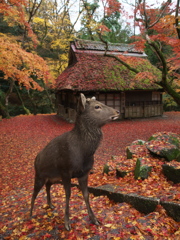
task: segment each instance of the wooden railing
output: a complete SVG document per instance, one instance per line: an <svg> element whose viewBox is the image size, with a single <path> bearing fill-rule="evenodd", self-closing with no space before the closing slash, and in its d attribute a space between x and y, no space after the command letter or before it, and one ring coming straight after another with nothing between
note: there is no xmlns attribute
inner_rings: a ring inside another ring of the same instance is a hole
<svg viewBox="0 0 180 240"><path fill-rule="evenodd" d="M139 118L157 116L161 116L163 113L163 106L162 102L156 101L147 101L145 102L127 102L125 108L125 118Z"/></svg>

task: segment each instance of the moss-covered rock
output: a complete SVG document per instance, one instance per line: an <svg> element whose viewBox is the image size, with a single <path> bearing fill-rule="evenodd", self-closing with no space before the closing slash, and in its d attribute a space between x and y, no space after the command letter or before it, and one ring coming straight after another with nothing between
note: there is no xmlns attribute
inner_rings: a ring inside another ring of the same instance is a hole
<svg viewBox="0 0 180 240"><path fill-rule="evenodd" d="M166 211L169 216L173 218L176 222L180 222L180 204L172 202L161 201L160 203Z"/></svg>
<svg viewBox="0 0 180 240"><path fill-rule="evenodd" d="M167 179L175 183L180 183L180 164L178 161L177 163L175 162L171 163L162 165L164 175L168 178Z"/></svg>
<svg viewBox="0 0 180 240"><path fill-rule="evenodd" d="M146 146L146 142L142 140L135 140L137 141L133 141L126 149L127 159L132 159L134 155L138 155L140 157L148 155L148 152Z"/></svg>
<svg viewBox="0 0 180 240"><path fill-rule="evenodd" d="M147 214L154 211L159 202L159 199L150 197L139 196L139 195L133 193L127 194L121 193L121 192L117 190L116 186L110 185L112 184L109 184L105 185L97 187L89 187L89 192L93 193L96 196L106 195L108 198L116 202L124 202L128 203L134 207L134 208L143 213Z"/></svg>
<svg viewBox="0 0 180 240"><path fill-rule="evenodd" d="M142 159L140 158L138 158L136 164L136 166L134 172L135 179L139 179L139 178L143 180L148 178L150 171L151 173L152 167L144 164Z"/></svg>
<svg viewBox="0 0 180 240"><path fill-rule="evenodd" d="M110 171L110 168L108 164L105 164L103 168L103 174L107 174L108 175Z"/></svg>
<svg viewBox="0 0 180 240"><path fill-rule="evenodd" d="M142 213L147 214L148 214L154 211L158 205L159 204L164 207L164 208L167 212L167 214L175 220L175 221L180 222L180 204L172 202L162 201L158 198L155 198L142 196L132 193L127 194L123 193L116 188L118 187L110 184L105 185L96 187L88 187L89 192L93 193L96 196L100 196L104 195L108 197L110 199L116 202L120 203L125 202L131 205L136 209Z"/></svg>
<svg viewBox="0 0 180 240"><path fill-rule="evenodd" d="M126 176L128 172L129 171L123 171L116 168L116 177L118 178L122 178Z"/></svg>
<svg viewBox="0 0 180 240"><path fill-rule="evenodd" d="M146 144L147 147L149 151L153 154L157 155L157 156L165 158L166 161L171 161L173 160L180 161L180 135L174 133L168 132L158 132L150 137L149 141Z"/></svg>

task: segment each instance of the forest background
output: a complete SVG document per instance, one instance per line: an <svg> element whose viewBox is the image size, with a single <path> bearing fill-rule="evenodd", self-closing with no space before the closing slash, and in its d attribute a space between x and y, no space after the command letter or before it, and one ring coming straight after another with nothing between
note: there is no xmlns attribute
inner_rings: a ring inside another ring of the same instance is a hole
<svg viewBox="0 0 180 240"><path fill-rule="evenodd" d="M179 0L172 1L170 0L154 4L150 1L140 0L131 1L105 0L80 0L79 2L71 0L3 0L0 4L0 116L7 117L23 114L31 114L55 112L55 80L60 73L67 67L68 57L69 43L76 38L94 40L104 42L107 47L109 42L114 43L124 43L135 44L136 48L140 49L145 51L151 63L161 70L161 77L158 81L153 79L151 72L138 72L131 61L127 62L123 55L117 57L117 60L126 66L129 70L136 73L136 79L144 80L148 77L151 81L157 81L156 83L162 87L166 93L164 103L166 111L170 107L178 110L180 105L180 33ZM133 13L129 14L126 10L127 3L133 9ZM77 30L77 21L80 27Z"/></svg>

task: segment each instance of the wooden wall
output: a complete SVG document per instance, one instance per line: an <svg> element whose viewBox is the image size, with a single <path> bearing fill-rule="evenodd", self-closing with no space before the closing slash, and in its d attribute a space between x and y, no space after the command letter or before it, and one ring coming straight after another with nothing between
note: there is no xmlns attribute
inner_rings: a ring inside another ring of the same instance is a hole
<svg viewBox="0 0 180 240"><path fill-rule="evenodd" d="M145 91L128 91L126 92L84 92L86 97L90 97L95 96L97 100L103 103L120 111L120 119L129 118L141 118L146 117L159 116L163 114L162 96L161 92ZM57 102L58 114L67 120L74 122L76 117L77 96L79 96L79 92L67 91L62 91L57 94Z"/></svg>

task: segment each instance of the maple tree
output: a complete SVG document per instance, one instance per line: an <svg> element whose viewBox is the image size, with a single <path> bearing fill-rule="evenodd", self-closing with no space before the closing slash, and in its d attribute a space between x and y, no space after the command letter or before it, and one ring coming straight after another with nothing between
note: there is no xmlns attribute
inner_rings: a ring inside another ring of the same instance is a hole
<svg viewBox="0 0 180 240"><path fill-rule="evenodd" d="M34 37L32 30L26 19L26 14L25 16L24 8L27 4L27 2L26 0L22 0L16 1L18 0L7 0L9 1L2 0L0 4L0 12L4 17L8 23L9 24L12 26L16 24L20 24L22 27L26 27L29 35L30 37Z"/></svg>
<svg viewBox="0 0 180 240"><path fill-rule="evenodd" d="M119 13L123 15L124 14L130 18L134 18L135 27L139 27L141 33L133 38L132 37L133 45L140 51L149 49L149 53L154 56L156 56L156 65L161 71L161 78L152 81L164 89L164 91L173 97L176 103L180 105L180 96L179 91L180 85L179 64L180 41L179 37L180 33L178 12L179 6L179 0L177 0L176 4L171 4L170 0L166 1L159 6L146 3L146 1L135 1L134 12L134 16L129 16L123 7L123 3L121 3L116 0L108 1L103 1L102 8L103 6L103 18L99 21L96 17L95 12L99 7L99 0L91 4L86 1L84 1L87 13L86 16L86 25L91 39L97 40L97 36L94 32L98 33L100 40L106 44L106 48L108 49L108 35L113 32L113 27L112 29L109 21L109 25L106 20L111 19ZM132 63L121 55L117 56L109 55L106 50L105 55L114 58L120 62L130 70L137 74L136 79L142 79L148 76L152 79L152 75L151 72L139 72L133 65L134 62L132 58Z"/></svg>
<svg viewBox="0 0 180 240"><path fill-rule="evenodd" d="M5 116L9 116L8 105L9 107L9 98L14 89L15 89L20 100L23 108L27 115L30 113L29 110L25 105L22 97L21 96L21 89L24 88L27 90L27 95L31 96L29 90L34 90L41 91L45 89L47 93L47 87L53 86L54 80L50 73L49 68L44 60L36 54L36 52L31 49L31 51L26 51L27 47L25 44L27 38L32 39L32 44L37 44L37 39L31 28L29 19L28 21L24 10L27 5L27 2L22 0L22 1L11 0L9 1L2 1L0 7L1 19L6 22L7 25L13 27L18 26L23 29L24 36L19 35L19 36L3 33L0 34L0 49L1 53L0 58L0 72L2 76L2 79L8 81L9 89L5 93L1 90L1 104L2 114Z"/></svg>
<svg viewBox="0 0 180 240"><path fill-rule="evenodd" d="M179 23L180 19L178 15L179 1L177 1L175 8L172 10L170 5L172 1L166 1L162 6L162 8L154 14L152 14L152 11L146 11L145 2L141 5L139 5L137 9L144 18L144 23L145 27L144 29L146 44L150 45L153 50L160 60L159 62L159 66L162 71L162 76L161 81L157 83L164 88L163 89L173 97L176 102L180 105L180 96L179 92L180 82L180 76L178 72L180 63L179 60L180 49L180 45L179 30L180 32ZM172 53L167 56L163 51L162 45L171 47ZM148 22L148 15L151 14L155 19L152 18L150 22ZM151 30L155 31L155 35L148 32ZM175 12L175 14L171 16L171 11ZM142 14L141 12L145 12ZM174 90L177 89L178 91Z"/></svg>
<svg viewBox="0 0 180 240"><path fill-rule="evenodd" d="M0 49L1 53L0 64L0 71L3 72L3 79L8 81L10 85L9 90L6 95L5 99L5 103L3 105L3 100L1 103L1 108L5 104L4 109L8 113L6 107L8 107L8 99L16 83L21 87L25 87L27 90L32 89L42 91L43 89L37 81L37 79L41 80L42 79L47 86L53 84L53 79L49 73L49 69L47 65L43 59L35 54L27 52L21 48L22 47L6 35L0 34ZM27 108L23 106L25 111L28 115L29 112ZM23 101L22 104L23 105Z"/></svg>
<svg viewBox="0 0 180 240"><path fill-rule="evenodd" d="M175 6L172 5L170 0L166 1L162 4L160 8L149 6L145 0L136 2L135 10L135 14L136 18L135 21L137 26L139 26L141 33L139 36L135 36L135 40L133 43L137 49L144 50L146 46L150 46L150 47L158 59L157 67L161 70L162 73L159 81L158 79L154 82L163 88L165 92L172 96L175 101L180 105L180 93L179 95L180 82L179 65L180 44L179 31L180 33L179 23L180 19L178 15L179 4L179 0L177 2ZM105 55L111 57L115 58L127 67L131 71L135 72L137 74L137 78L141 78L145 75L129 64L123 56L116 56L108 54L105 51ZM117 1L115 0L113 1L108 1L108 7L106 8L107 14L111 14L115 6L115 11L117 11ZM101 25L99 32L100 39L106 44L106 49L108 49L108 42L103 38L103 34L105 34L109 29L104 29ZM171 50L167 55L163 48L164 46L169 47Z"/></svg>
<svg viewBox="0 0 180 240"><path fill-rule="evenodd" d="M70 20L69 13L70 9L73 5L72 2L66 1L62 2L58 2L55 0L37 0L23 1L12 0L8 1L3 1L0 7L1 17L3 24L1 38L1 43L5 43L5 39L7 36L7 43L1 46L2 51L0 73L3 80L1 84L2 88L0 92L1 100L1 113L4 117L9 115L11 99L11 93L16 93L26 114L31 111L37 114L37 109L42 110L38 106L41 100L37 101L37 98L42 99L44 94L48 100L47 103L54 112L53 102L52 101L53 95L49 89L54 84L53 79L62 72L67 65L68 59L68 53L69 41L73 39L74 27ZM38 97L37 91L41 92ZM76 22L81 13L79 13ZM7 83L3 82L7 79Z"/></svg>
<svg viewBox="0 0 180 240"><path fill-rule="evenodd" d="M36 212L30 220L29 215L30 202L33 185L34 170L33 163L37 153L53 138L71 129L73 125L58 118L54 113L50 115L38 115L20 116L10 119L3 119L0 123L0 131L1 169L2 177L1 190L2 202L0 215L2 220L0 224L0 236L5 239L54 239L58 238L63 239L87 239L95 237L105 239L178 239L179 235L180 223L176 222L168 216L164 209L159 204L153 212L146 215L137 211L131 206L126 203L115 203L104 196L95 197L91 194L91 204L99 219L103 224L99 226L89 225L89 221L88 216L81 192L74 186L72 190L72 196L70 205L71 209L71 214L72 230L68 232L64 230L63 221L65 201L64 202L65 194L62 185L53 185L52 191L53 201L56 208L52 211L46 204L45 190L40 192L36 206ZM146 196L160 196L165 200L172 200L177 203L179 202L179 191L180 185L166 180L160 171L161 163L160 159L149 157L149 162L154 165L154 169L149 178L143 181L135 179L130 172L125 178L116 179L113 169L109 175L102 175L103 164L110 164L112 169L116 163L123 164L131 170L135 163L135 159L130 159L126 160L124 156L126 146L128 146L135 138L147 140L154 132L161 131L171 131L180 134L180 129L179 122L180 116L179 112L167 113L167 118L157 118L142 120L129 120L111 123L103 127L104 138L98 150L95 155L95 165L89 180L89 185L94 186L111 183L115 183L123 193L137 193ZM117 155L111 160L111 155ZM143 155L145 152L138 152Z"/></svg>
<svg viewBox="0 0 180 240"><path fill-rule="evenodd" d="M51 84L53 80L50 76L47 65L43 59L35 54L24 51L16 42L12 42L12 40L6 36L1 34L0 43L1 55L0 64L1 62L0 69L4 74L4 79L6 79L10 81L17 81L21 86L21 84L27 88L28 89L36 89L40 91L42 90L42 87L33 79L35 78L39 79L43 78L46 84L50 83L51 81Z"/></svg>

